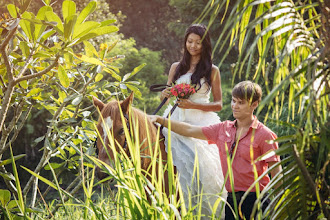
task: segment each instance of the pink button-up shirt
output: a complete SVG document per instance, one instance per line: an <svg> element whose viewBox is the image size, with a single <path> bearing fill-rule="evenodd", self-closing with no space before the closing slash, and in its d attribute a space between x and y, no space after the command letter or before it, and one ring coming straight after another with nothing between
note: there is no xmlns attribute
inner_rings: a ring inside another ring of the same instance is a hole
<svg viewBox="0 0 330 220"><path fill-rule="evenodd" d="M255 180L252 161L256 162L255 163L258 176L267 171L268 167L268 162L280 160L279 156L273 154L273 155L260 161L255 161L257 158L265 154L278 148L277 142L272 142L268 143L267 141L276 139L277 138L276 134L263 124L254 116L254 120L246 134L242 134L239 139L238 144L235 145L236 154L232 153L234 157L232 167L234 182L234 191L247 191L250 186L252 185ZM235 140L236 128L236 121L227 121L201 128L208 140L214 142L218 146L221 163L224 176L226 176L228 169L226 147L229 153L230 149ZM268 175L265 175L259 182L260 190L263 190L265 186L269 183L270 179ZM232 192L229 177L228 178L225 185L228 192ZM251 158L251 153L253 153L253 160ZM250 191L256 191L255 187ZM252 146L253 151L249 151Z"/></svg>

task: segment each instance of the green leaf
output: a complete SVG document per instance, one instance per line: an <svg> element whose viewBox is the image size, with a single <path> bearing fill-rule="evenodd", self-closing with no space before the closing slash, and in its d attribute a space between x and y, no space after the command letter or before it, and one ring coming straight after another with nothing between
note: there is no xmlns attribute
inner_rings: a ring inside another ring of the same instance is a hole
<svg viewBox="0 0 330 220"><path fill-rule="evenodd" d="M49 163L43 168L46 170L50 170L50 165L53 169L57 169L60 168L64 166L65 162L61 162L63 163Z"/></svg>
<svg viewBox="0 0 330 220"><path fill-rule="evenodd" d="M133 91L136 96L141 97L142 97L142 94L137 87L134 86L129 84L126 84L127 87L132 91Z"/></svg>
<svg viewBox="0 0 330 220"><path fill-rule="evenodd" d="M18 10L15 5L11 4L8 4L7 7L7 9L11 17L16 18L17 18L17 11L15 10Z"/></svg>
<svg viewBox="0 0 330 220"><path fill-rule="evenodd" d="M37 19L41 20L45 20L46 16L45 13L48 11L52 11L52 8L49 6L44 6L40 8L36 17ZM34 36L35 34L35 39L39 40L40 36L44 34L42 33L46 30L47 26L45 25L41 25L35 24L35 29Z"/></svg>
<svg viewBox="0 0 330 220"><path fill-rule="evenodd" d="M92 21L88 21L81 24L77 24L77 21L76 23L73 34L73 39L79 38L85 35L93 29L100 27L100 23L98 22Z"/></svg>
<svg viewBox="0 0 330 220"><path fill-rule="evenodd" d="M102 81L103 75L101 74L99 72L95 78L95 82L99 82L101 79Z"/></svg>
<svg viewBox="0 0 330 220"><path fill-rule="evenodd" d="M87 41L82 42L84 43L85 47L85 52L87 56L92 57L94 54L96 57L100 57L99 56L96 50L93 45L89 42Z"/></svg>
<svg viewBox="0 0 330 220"><path fill-rule="evenodd" d="M7 204L10 200L11 198L11 194L9 190L1 189L0 190L0 200L2 207L8 206L7 205Z"/></svg>
<svg viewBox="0 0 330 220"><path fill-rule="evenodd" d="M70 81L68 76L65 71L65 70L62 65L59 65L58 70L58 76L61 84L66 88L68 88L70 84Z"/></svg>
<svg viewBox="0 0 330 220"><path fill-rule="evenodd" d="M26 80L23 80L25 81L22 81L19 83L21 87L22 85L22 88L27 89L28 87L28 85Z"/></svg>
<svg viewBox="0 0 330 220"><path fill-rule="evenodd" d="M77 19L77 24L79 24L83 23L88 16L93 12L95 11L97 3L95 2L97 1L92 1L82 10Z"/></svg>
<svg viewBox="0 0 330 220"><path fill-rule="evenodd" d="M10 144L10 149L12 164L13 171L15 178L16 189L18 201L18 205L23 215L24 213L25 215L25 208L23 196L20 181L18 175L17 166L16 168L15 157L14 159L12 148Z"/></svg>
<svg viewBox="0 0 330 220"><path fill-rule="evenodd" d="M80 94L72 101L72 105L76 106L76 105L80 104L83 98L83 96L84 95Z"/></svg>
<svg viewBox="0 0 330 220"><path fill-rule="evenodd" d="M51 11L47 11L45 14L47 19L47 21L51 22L55 22L58 24L55 27L55 28L60 35L63 35L64 31L64 29L62 21L55 13Z"/></svg>
<svg viewBox="0 0 330 220"><path fill-rule="evenodd" d="M94 38L98 36L104 35L105 34L109 34L115 32L119 30L118 27L112 26L105 26L107 27L102 27L96 28L91 31L87 34L81 37L79 41L77 43Z"/></svg>
<svg viewBox="0 0 330 220"><path fill-rule="evenodd" d="M19 24L20 24L21 27L27 37L32 40L33 39L31 30L31 26L29 25L32 23L26 20L22 19ZM21 16L23 17L21 18L32 19L32 15L30 13L26 12L24 12Z"/></svg>
<svg viewBox="0 0 330 220"><path fill-rule="evenodd" d="M11 200L8 204L7 206L9 210L13 209L13 208L17 207L17 200Z"/></svg>
<svg viewBox="0 0 330 220"><path fill-rule="evenodd" d="M12 163L12 159L6 159L8 160L4 160L0 162L0 166L5 166L3 165L11 164ZM13 157L15 161L20 159L25 156L27 155L25 154L19 154L21 155L17 155Z"/></svg>
<svg viewBox="0 0 330 220"><path fill-rule="evenodd" d="M118 20L114 19L108 19L110 20L102 21L101 23L101 27L106 26L107 26L116 22Z"/></svg>
<svg viewBox="0 0 330 220"><path fill-rule="evenodd" d="M97 65L104 66L104 64L99 60L95 58L89 57L85 55L79 54L74 54L77 58L85 62Z"/></svg>
<svg viewBox="0 0 330 220"><path fill-rule="evenodd" d="M29 57L30 53L30 49L27 42L23 41L21 41L19 45L20 48L22 52L23 56L27 57L25 58Z"/></svg>
<svg viewBox="0 0 330 220"><path fill-rule="evenodd" d="M9 172L5 173L2 173L0 170L0 176L1 176L5 179L9 181L15 181L15 178L12 173L7 173Z"/></svg>
<svg viewBox="0 0 330 220"><path fill-rule="evenodd" d="M48 185L56 190L58 190L58 189L55 184L50 181L47 179L34 172L27 168L23 166L21 166L21 167L31 174L39 179Z"/></svg>
<svg viewBox="0 0 330 220"><path fill-rule="evenodd" d="M136 66L132 72L131 71L130 77L132 77L137 73L145 66L146 66L146 63L144 63L142 64L137 67Z"/></svg>
<svg viewBox="0 0 330 220"><path fill-rule="evenodd" d="M75 24L77 19L77 15L70 15L72 16L68 16L65 20L64 29L64 35L65 39L69 39L73 32Z"/></svg>
<svg viewBox="0 0 330 220"><path fill-rule="evenodd" d="M63 20L65 20L69 17L75 14L76 12L76 5L73 1L69 0L65 0L62 5L62 10Z"/></svg>
<svg viewBox="0 0 330 220"><path fill-rule="evenodd" d="M122 77L117 74L116 73L115 71L109 68L104 68L104 71L109 72L107 73L111 73L109 74L118 81L120 82L122 78L120 78Z"/></svg>
<svg viewBox="0 0 330 220"><path fill-rule="evenodd" d="M42 43L55 33L57 32L54 30L49 30L47 31L46 31L41 34L39 39L36 39L41 43Z"/></svg>

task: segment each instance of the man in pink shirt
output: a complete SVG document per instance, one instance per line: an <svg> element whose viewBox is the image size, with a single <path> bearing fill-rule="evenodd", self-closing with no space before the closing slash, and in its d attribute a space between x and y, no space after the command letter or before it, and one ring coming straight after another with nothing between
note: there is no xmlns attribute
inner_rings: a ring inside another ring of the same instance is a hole
<svg viewBox="0 0 330 220"><path fill-rule="evenodd" d="M233 191L238 205L244 193L251 187L255 179L255 168L259 176L268 170L268 168L280 160L278 156L270 153L278 148L277 142L272 141L277 138L276 134L258 120L253 114L254 110L257 108L262 96L262 91L259 85L250 81L244 81L237 84L232 91L232 99L231 106L233 111L234 121L226 121L205 127L200 127L171 120L171 130L181 135L192 137L209 141L217 144L224 176L226 177L228 170L227 154L232 162L231 167L233 175L232 179L228 177L225 185L228 193L227 201L234 210ZM250 219L251 212L256 198L256 187L253 187L241 207L242 212L246 219ZM168 126L168 120L159 116L148 116L152 121L157 122L166 127ZM271 179L266 174L259 182L258 188L261 192ZM225 219L235 219L230 207L226 204L226 215ZM274 176L281 171L281 166L278 166L270 172ZM271 156L256 161L257 158L269 152ZM263 207L267 206L267 201L264 201ZM178 100L178 105L180 108L180 100Z"/></svg>

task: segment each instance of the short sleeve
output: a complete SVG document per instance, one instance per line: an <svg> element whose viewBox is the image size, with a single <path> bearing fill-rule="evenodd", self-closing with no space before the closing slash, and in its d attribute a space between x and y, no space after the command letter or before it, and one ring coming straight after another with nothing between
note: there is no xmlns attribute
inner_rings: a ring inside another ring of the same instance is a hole
<svg viewBox="0 0 330 220"><path fill-rule="evenodd" d="M261 148L261 151L262 155L278 149L278 144L275 140L277 139L277 135L273 132L270 130L265 130L267 131L263 131L263 138L260 140L262 140L260 144ZM272 154L272 155L264 160L267 162L275 162L280 161L280 157L278 155L274 154Z"/></svg>
<svg viewBox="0 0 330 220"><path fill-rule="evenodd" d="M202 131L205 136L208 140L209 141L216 143L218 139L220 132L221 128L223 127L223 123L220 123L211 125L203 127L202 126Z"/></svg>

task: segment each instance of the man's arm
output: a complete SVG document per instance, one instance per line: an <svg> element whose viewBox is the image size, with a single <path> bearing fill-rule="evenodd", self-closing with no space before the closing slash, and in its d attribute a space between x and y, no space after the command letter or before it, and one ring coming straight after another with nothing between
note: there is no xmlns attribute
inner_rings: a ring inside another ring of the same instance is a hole
<svg viewBox="0 0 330 220"><path fill-rule="evenodd" d="M187 123L171 120L170 122L171 126L171 131L184 136L196 138L198 139L207 140L207 139L202 130L202 127L191 125ZM148 115L149 119L153 122L156 122L168 128L169 122L169 120L164 117L163 117L156 115Z"/></svg>

